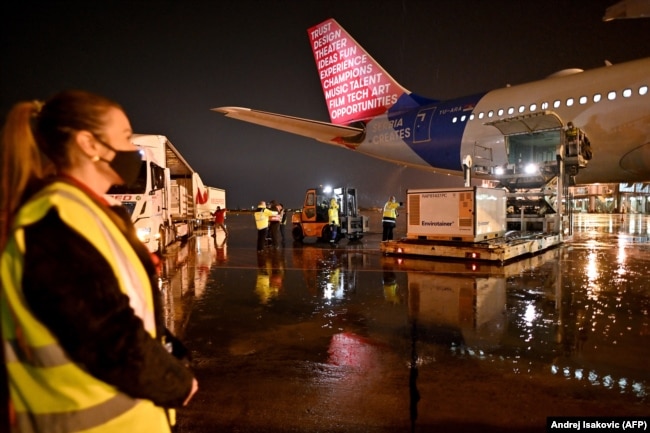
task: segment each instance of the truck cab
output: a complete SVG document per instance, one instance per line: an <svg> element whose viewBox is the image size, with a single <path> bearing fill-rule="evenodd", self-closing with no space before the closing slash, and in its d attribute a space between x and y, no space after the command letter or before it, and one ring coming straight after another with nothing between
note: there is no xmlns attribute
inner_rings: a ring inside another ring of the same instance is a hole
<svg viewBox="0 0 650 433"><path fill-rule="evenodd" d="M120 202L130 214L138 237L151 252L163 253L168 245L178 239L184 240L192 235L192 226L191 222L194 217L194 202L192 196L194 178L198 176L166 137L161 135L152 135L134 134L133 141L142 154L142 166L137 180L131 185L114 186L107 192L107 196Z"/></svg>

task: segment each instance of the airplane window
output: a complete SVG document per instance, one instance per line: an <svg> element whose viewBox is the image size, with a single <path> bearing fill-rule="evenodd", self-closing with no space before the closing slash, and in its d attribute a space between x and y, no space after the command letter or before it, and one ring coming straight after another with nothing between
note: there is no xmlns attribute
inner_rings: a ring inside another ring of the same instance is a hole
<svg viewBox="0 0 650 433"><path fill-rule="evenodd" d="M553 107L556 108L560 107L561 103L561 101L559 100L555 100L553 104Z"/></svg>
<svg viewBox="0 0 650 433"><path fill-rule="evenodd" d="M533 103L533 104L530 105L530 111L536 111L537 107L537 105Z"/></svg>
<svg viewBox="0 0 650 433"><path fill-rule="evenodd" d="M648 86L644 86L646 85L639 87L639 94L642 95L646 95L648 92Z"/></svg>
<svg viewBox="0 0 650 433"><path fill-rule="evenodd" d="M472 113L469 118L470 121L474 119L475 117L474 113Z"/></svg>
<svg viewBox="0 0 650 433"><path fill-rule="evenodd" d="M464 122L465 121L467 116L465 115L463 115L460 120L462 121L460 122Z"/></svg>
<svg viewBox="0 0 650 433"><path fill-rule="evenodd" d="M543 102L541 106L542 109L544 110L548 109L549 105L549 103L547 102Z"/></svg>
<svg viewBox="0 0 650 433"><path fill-rule="evenodd" d="M488 113L488 117L491 117L489 118L493 117L494 113L491 109Z"/></svg>
<svg viewBox="0 0 650 433"><path fill-rule="evenodd" d="M607 96L608 100L615 100L616 98L616 92L614 91L610 91Z"/></svg>
<svg viewBox="0 0 650 433"><path fill-rule="evenodd" d="M455 116L452 120L452 123L456 123L458 118L456 117Z"/></svg>
<svg viewBox="0 0 650 433"><path fill-rule="evenodd" d="M514 112L514 107L509 107L508 110L508 114L513 114Z"/></svg>
<svg viewBox="0 0 650 433"><path fill-rule="evenodd" d="M602 95L598 93L596 94L594 94L593 101L596 103L600 101L602 97Z"/></svg>
<svg viewBox="0 0 650 433"><path fill-rule="evenodd" d="M480 118L478 119L483 119L484 115L484 114L485 113L481 112L478 117Z"/></svg>
<svg viewBox="0 0 650 433"><path fill-rule="evenodd" d="M588 97L586 96L581 96L579 100L579 103L582 105L586 104L588 101Z"/></svg>
<svg viewBox="0 0 650 433"><path fill-rule="evenodd" d="M573 105L574 101L574 99L572 98L568 98L566 102L566 105L570 107L571 106Z"/></svg>
<svg viewBox="0 0 650 433"><path fill-rule="evenodd" d="M525 106L523 105L522 104L519 108L519 113L523 113L525 110Z"/></svg>
<svg viewBox="0 0 650 433"><path fill-rule="evenodd" d="M632 94L632 90L628 88L626 89L624 89L622 95L624 96L622 97L629 98Z"/></svg>
<svg viewBox="0 0 650 433"><path fill-rule="evenodd" d="M498 110L498 116L502 116L504 113L504 108L503 110L502 108Z"/></svg>

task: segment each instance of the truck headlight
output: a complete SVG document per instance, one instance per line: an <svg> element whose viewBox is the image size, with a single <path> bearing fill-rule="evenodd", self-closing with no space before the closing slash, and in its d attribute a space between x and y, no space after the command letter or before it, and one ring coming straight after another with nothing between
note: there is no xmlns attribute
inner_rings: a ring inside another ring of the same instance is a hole
<svg viewBox="0 0 650 433"><path fill-rule="evenodd" d="M141 242L146 243L150 242L151 228L147 227L145 228L137 228L136 233Z"/></svg>

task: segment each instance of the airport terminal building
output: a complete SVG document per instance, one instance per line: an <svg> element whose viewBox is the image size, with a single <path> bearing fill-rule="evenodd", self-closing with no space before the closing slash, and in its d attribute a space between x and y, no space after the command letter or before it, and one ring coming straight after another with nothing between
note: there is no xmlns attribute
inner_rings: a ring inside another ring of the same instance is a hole
<svg viewBox="0 0 650 433"><path fill-rule="evenodd" d="M572 207L575 212L602 213L623 213L650 214L650 183L638 183L628 184L624 183L618 184L594 184L583 186L571 187L572 201Z"/></svg>

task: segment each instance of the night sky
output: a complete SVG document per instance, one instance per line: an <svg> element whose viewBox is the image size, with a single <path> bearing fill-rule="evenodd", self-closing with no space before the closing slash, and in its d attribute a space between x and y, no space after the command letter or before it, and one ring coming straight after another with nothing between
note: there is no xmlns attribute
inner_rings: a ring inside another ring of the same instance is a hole
<svg viewBox="0 0 650 433"><path fill-rule="evenodd" d="M589 69L603 65L606 59L614 63L650 56L650 19L633 19L603 22L604 11L618 0L533 1L517 0L402 0L299 0L277 1L244 0L194 1L24 1L3 3L0 47L2 54L0 101L3 119L12 104L20 100L44 99L65 88L80 88L105 95L124 105L135 132L167 135L206 184L226 189L228 208L250 207L260 200L276 199L290 207L300 206L305 188L327 184L358 187L361 207L380 206L391 193L403 199L408 188L462 186L462 177L441 176L380 161L302 137L227 118L209 109L234 105L325 121L329 120L306 30L332 16L397 80L411 92L437 99L453 98L542 78L565 68Z"/></svg>

